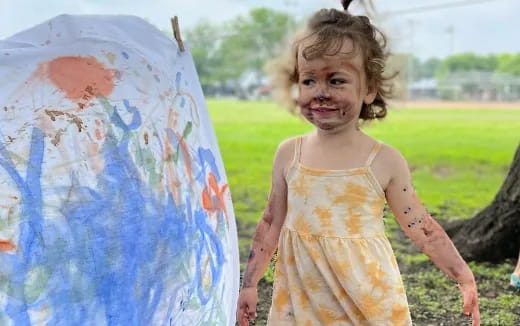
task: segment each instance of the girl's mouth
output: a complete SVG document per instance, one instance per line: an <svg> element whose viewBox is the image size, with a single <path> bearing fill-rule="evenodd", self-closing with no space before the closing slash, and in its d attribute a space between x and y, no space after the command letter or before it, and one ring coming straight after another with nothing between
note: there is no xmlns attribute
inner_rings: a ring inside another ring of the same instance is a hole
<svg viewBox="0 0 520 326"><path fill-rule="evenodd" d="M319 107L315 108L311 108L311 112L319 114L324 114L333 113L338 111L338 109L332 108L322 107Z"/></svg>

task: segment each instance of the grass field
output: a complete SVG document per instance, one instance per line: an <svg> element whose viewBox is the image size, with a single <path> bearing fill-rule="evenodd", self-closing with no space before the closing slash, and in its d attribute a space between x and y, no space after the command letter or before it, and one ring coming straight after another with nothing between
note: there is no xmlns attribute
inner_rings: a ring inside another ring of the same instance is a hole
<svg viewBox="0 0 520 326"><path fill-rule="evenodd" d="M399 149L408 160L418 194L434 217L441 219L469 218L492 200L506 174L520 140L520 110L490 108L486 110L478 109L402 109L391 109L386 121L374 123L363 128L368 134ZM269 190L272 158L276 147L283 139L313 130L309 124L268 102L242 102L230 100L208 100L208 105L224 162L233 198L235 213L239 230L241 262L244 262L256 223L264 207ZM387 231L397 255L405 283L414 321L418 325L462 325L461 302L454 284L429 263L424 255L416 251L398 228L392 218L386 218ZM520 294L507 289L509 275L513 268L513 260L498 265L470 264L478 279L481 298L482 325L520 325ZM271 278L267 275L260 295L259 326L270 304L269 291Z"/></svg>

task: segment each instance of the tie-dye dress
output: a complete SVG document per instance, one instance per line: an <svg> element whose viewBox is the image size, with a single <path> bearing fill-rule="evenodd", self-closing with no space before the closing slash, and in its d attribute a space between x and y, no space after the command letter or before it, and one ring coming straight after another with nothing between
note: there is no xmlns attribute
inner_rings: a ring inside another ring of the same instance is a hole
<svg viewBox="0 0 520 326"><path fill-rule="evenodd" d="M385 200L384 194L370 167L381 146L380 142L376 144L364 167L346 170L318 170L303 166L300 162L301 137L296 140L294 160L290 171L287 176L288 192L288 208L286 220L280 235L271 310L269 314L268 325L273 326L293 325L304 326L333 325L351 325L398 326L412 324L405 292L397 263L392 249L384 232L383 211Z"/></svg>

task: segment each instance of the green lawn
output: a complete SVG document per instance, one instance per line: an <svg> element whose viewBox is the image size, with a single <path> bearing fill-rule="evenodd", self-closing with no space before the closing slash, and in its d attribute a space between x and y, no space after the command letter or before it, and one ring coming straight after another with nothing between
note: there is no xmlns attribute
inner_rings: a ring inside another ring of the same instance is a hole
<svg viewBox="0 0 520 326"><path fill-rule="evenodd" d="M407 159L413 174L414 184L421 199L433 216L440 219L469 218L491 201L506 175L514 153L520 141L520 110L490 109L488 110L454 109L391 109L384 122L376 122L365 127L366 132L376 138L399 149ZM245 261L256 223L260 217L266 201L269 189L272 158L277 146L283 139L310 131L313 127L270 102L242 102L230 100L208 100L208 106L224 162L233 199L236 218L238 224L241 262ZM386 218L387 229L402 271L415 325L461 325L464 321L460 313L462 303L454 283L432 266L426 256L416 251L402 233L392 218ZM481 300L482 325L520 325L520 295L507 289L509 273L513 270L514 260L497 265L470 263L477 278ZM259 320L263 320L270 304L268 285L259 297ZM268 284L272 279L272 272L268 271L262 284Z"/></svg>
<svg viewBox="0 0 520 326"><path fill-rule="evenodd" d="M432 213L442 218L461 218L468 217L490 202L504 177L520 139L520 110L474 110L394 109L389 112L388 118L365 127L366 132L376 138L399 149L407 159L413 172L414 183L421 199ZM272 158L277 145L285 138L304 133L312 129L309 124L269 102L243 102L228 100L209 100L208 105L225 165L234 202L237 219L242 222L256 222L264 206L269 189Z"/></svg>

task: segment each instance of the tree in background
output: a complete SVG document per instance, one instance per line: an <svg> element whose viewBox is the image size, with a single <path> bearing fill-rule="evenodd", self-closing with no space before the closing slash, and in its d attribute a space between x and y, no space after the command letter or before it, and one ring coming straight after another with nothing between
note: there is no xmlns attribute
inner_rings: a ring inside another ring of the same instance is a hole
<svg viewBox="0 0 520 326"><path fill-rule="evenodd" d="M468 260L498 262L502 261L506 258L517 258L520 247L520 144L516 150L515 156L502 186L491 203L471 219L455 222L447 227L447 232L452 238L454 243L464 258Z"/></svg>
<svg viewBox="0 0 520 326"><path fill-rule="evenodd" d="M222 84L228 81L235 81L246 72L260 73L265 62L273 57L283 43L287 40L287 36L293 32L297 24L295 20L287 13L265 8L254 8L247 15L238 17L228 22L218 25L201 22L188 31L186 39L189 43L203 87L207 88L208 86Z"/></svg>
<svg viewBox="0 0 520 326"><path fill-rule="evenodd" d="M186 38L190 45L190 50L194 60L200 81L202 85L209 85L219 80L219 75L217 74L219 63L218 57L219 43L215 40L215 36L219 34L219 26L203 21L187 31Z"/></svg>
<svg viewBox="0 0 520 326"><path fill-rule="evenodd" d="M443 61L441 59L437 58L430 58L419 64L419 72L418 77L423 79L430 78L434 78L434 77L441 66Z"/></svg>
<svg viewBox="0 0 520 326"><path fill-rule="evenodd" d="M498 55L498 66L496 69L497 72L505 73L514 75L515 76L520 76L520 53L516 53L518 54L504 54Z"/></svg>
<svg viewBox="0 0 520 326"><path fill-rule="evenodd" d="M220 50L226 64L232 67L236 67L233 77L239 76L242 71L249 70L260 71L266 61L274 56L279 49L281 44L287 40L288 35L292 33L296 24L294 20L286 13L264 8L258 8L250 11L248 15L244 17L240 17L228 24L227 29L231 35L223 40Z"/></svg>
<svg viewBox="0 0 520 326"><path fill-rule="evenodd" d="M449 73L465 71L480 71L493 72L497 69L498 65L498 59L496 55L487 55L483 56L470 53L462 53L460 54L452 55L443 60L439 68L438 73L439 76L443 76Z"/></svg>

